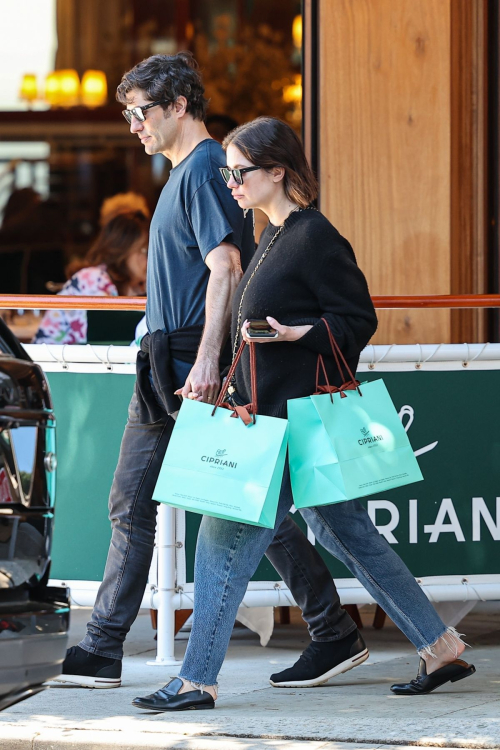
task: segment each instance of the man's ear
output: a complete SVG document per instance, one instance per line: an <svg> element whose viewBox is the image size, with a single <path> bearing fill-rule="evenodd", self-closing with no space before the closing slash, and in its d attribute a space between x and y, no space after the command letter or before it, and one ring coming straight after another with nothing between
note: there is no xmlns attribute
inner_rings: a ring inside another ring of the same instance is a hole
<svg viewBox="0 0 500 750"><path fill-rule="evenodd" d="M173 110L178 117L180 117L186 114L187 106L188 103L186 98L183 96L179 96L176 100L173 105Z"/></svg>

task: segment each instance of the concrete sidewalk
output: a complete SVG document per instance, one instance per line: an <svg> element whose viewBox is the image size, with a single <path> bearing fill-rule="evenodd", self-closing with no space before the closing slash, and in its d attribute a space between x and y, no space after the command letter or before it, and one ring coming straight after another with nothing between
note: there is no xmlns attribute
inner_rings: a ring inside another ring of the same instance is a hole
<svg viewBox="0 0 500 750"><path fill-rule="evenodd" d="M256 635L243 628L236 628L220 678L220 694L215 711L154 714L139 711L130 705L132 698L154 691L175 674L176 669L148 666L145 660L154 658L155 647L148 613L141 614L128 639L123 675L124 687L114 690L93 690L56 686L0 714L0 750L78 750L168 748L183 750L259 750L266 747L282 750L367 750L394 745L419 745L430 747L500 748L500 614L489 605L481 605L459 625L474 649L464 654L479 670L475 676L446 686L430 696L399 698L389 693L391 683L415 677L417 661L413 648L390 622L382 631L372 630L370 608L364 610L365 627L363 633L372 653L368 662L336 679L332 684L314 689L272 689L267 681L270 673L293 663L309 639L295 609L291 625L277 627L268 647L261 648ZM70 643L75 644L83 634L89 610L74 610ZM187 634L177 642L176 654L181 659L186 643Z"/></svg>

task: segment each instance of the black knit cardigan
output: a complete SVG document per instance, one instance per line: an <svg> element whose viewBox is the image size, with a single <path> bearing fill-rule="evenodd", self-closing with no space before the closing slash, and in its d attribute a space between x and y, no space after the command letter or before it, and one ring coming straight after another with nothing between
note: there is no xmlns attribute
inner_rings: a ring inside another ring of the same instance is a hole
<svg viewBox="0 0 500 750"><path fill-rule="evenodd" d="M292 325L312 324L312 329L296 342L272 342L256 344L258 395L258 413L271 416L286 417L286 400L311 395L315 390L316 365L318 352L324 356L330 383L338 385L343 381L333 358L326 328L321 318L326 319L352 371L356 370L360 353L376 330L377 320L365 277L358 267L350 244L319 211L305 210L292 213L285 222L284 231L278 238L252 280L244 296L241 321L272 316L281 324ZM239 304L247 281L277 228L269 223L262 234L258 248L238 287L233 301L231 343L235 338ZM236 387L239 397L248 404L251 399L249 353L247 346L236 372Z"/></svg>

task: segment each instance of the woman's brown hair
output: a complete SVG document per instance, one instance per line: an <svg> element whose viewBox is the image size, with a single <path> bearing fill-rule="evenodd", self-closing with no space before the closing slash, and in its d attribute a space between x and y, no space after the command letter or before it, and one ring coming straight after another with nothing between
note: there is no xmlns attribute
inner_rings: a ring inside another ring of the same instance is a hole
<svg viewBox="0 0 500 750"><path fill-rule="evenodd" d="M104 264L109 275L119 291L131 281L130 274L127 267L127 260L132 250L142 238L147 248L149 222L146 216L140 211L118 214L104 225L95 241L83 259L79 259L70 264L66 271L69 277L83 268Z"/></svg>
<svg viewBox="0 0 500 750"><path fill-rule="evenodd" d="M317 197L318 189L317 181L306 158L301 141L291 127L279 119L270 117L260 117L236 128L227 135L222 144L224 151L232 143L252 164L268 169L278 166L284 168L285 172L283 181L285 193L288 199L303 208L309 205Z"/></svg>

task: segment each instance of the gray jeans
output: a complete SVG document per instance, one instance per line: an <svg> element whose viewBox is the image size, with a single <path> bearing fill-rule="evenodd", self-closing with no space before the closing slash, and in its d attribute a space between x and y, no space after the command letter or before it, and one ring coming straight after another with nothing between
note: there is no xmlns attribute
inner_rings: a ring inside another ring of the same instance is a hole
<svg viewBox="0 0 500 750"><path fill-rule="evenodd" d="M128 416L109 500L109 512L112 529L112 536L102 583L99 589L86 635L79 645L89 652L112 658L122 658L124 641L138 613L147 581L154 547L157 505L151 498L174 424L173 419L148 425L139 425L136 394L130 402ZM327 567L317 551L289 516L285 516L267 550L266 555L288 586L301 610L313 641L331 641L343 638L355 629L355 623L341 606L337 591Z"/></svg>

